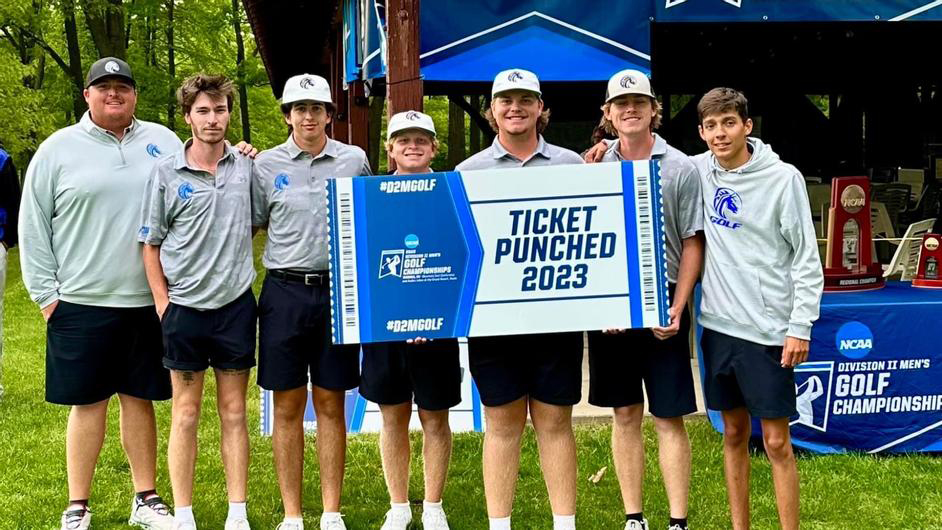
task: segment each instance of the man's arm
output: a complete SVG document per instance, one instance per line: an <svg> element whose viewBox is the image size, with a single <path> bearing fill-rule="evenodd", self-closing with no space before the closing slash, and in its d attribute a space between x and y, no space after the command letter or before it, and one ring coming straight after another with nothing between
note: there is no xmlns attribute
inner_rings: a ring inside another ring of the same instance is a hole
<svg viewBox="0 0 942 530"><path fill-rule="evenodd" d="M55 309L59 296L57 279L58 263L52 247L52 219L55 208L55 201L57 170L46 149L41 145L27 169L19 215L19 236L21 269L24 284L32 300L38 304L47 320Z"/></svg>
<svg viewBox="0 0 942 530"><path fill-rule="evenodd" d="M801 174L791 176L784 199L781 220L781 234L793 249L792 260L789 264L794 291L793 304L783 349L782 367L793 367L805 361L808 355L812 324L819 316L820 302L823 290L823 273L807 195Z"/></svg>
<svg viewBox="0 0 942 530"><path fill-rule="evenodd" d="M162 319L168 305L169 301L168 285L160 261L160 245L143 244L143 262L148 283L152 292L158 317Z"/></svg>
<svg viewBox="0 0 942 530"><path fill-rule="evenodd" d="M703 232L701 231L692 236L684 239L682 243L682 250L674 296L669 312L671 320L669 326L652 328L654 335L659 339L664 340L674 335L679 331L680 323L688 301L702 270L705 243Z"/></svg>

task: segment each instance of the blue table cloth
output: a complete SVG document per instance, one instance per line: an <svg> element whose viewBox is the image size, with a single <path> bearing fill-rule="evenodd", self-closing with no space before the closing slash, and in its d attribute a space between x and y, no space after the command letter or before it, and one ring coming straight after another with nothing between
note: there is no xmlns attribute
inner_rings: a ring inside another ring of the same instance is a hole
<svg viewBox="0 0 942 530"><path fill-rule="evenodd" d="M942 290L913 288L908 282L888 282L884 289L854 293L831 293L823 295L820 317L813 328L809 360L795 369L795 377L798 413L791 421L793 442L796 446L823 453L852 451L883 452L942 451ZM710 410L708 414L714 427L722 432L722 420L719 412ZM757 420L752 431L757 435L761 432Z"/></svg>

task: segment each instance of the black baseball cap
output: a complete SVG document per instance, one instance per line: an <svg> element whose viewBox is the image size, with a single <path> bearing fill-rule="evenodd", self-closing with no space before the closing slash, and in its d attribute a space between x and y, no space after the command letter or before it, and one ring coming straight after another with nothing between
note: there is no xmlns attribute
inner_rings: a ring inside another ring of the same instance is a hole
<svg viewBox="0 0 942 530"><path fill-rule="evenodd" d="M126 80L133 86L137 87L130 68L126 62L118 58L112 57L104 57L92 64L87 73L85 87L87 88L102 79L108 77L118 77Z"/></svg>

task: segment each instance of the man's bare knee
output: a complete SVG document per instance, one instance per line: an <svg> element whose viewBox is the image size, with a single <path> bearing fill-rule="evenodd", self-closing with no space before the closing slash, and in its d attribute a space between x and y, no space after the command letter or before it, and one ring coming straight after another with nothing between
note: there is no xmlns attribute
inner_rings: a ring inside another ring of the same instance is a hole
<svg viewBox="0 0 942 530"><path fill-rule="evenodd" d="M345 421L344 410L344 391L332 391L320 389L314 391L314 397L313 401L316 414L319 420L330 421Z"/></svg>
<svg viewBox="0 0 942 530"><path fill-rule="evenodd" d="M305 388L303 392L291 391L278 391L274 392L274 403L273 412L275 421L281 423L291 423L300 422L303 416L307 398L307 393Z"/></svg>
<svg viewBox="0 0 942 530"><path fill-rule="evenodd" d="M241 399L232 399L224 403L218 403L218 413L222 426L227 427L238 426L244 424L246 419L246 407L245 400Z"/></svg>
<svg viewBox="0 0 942 530"><path fill-rule="evenodd" d="M764 446L769 459L776 462L787 461L794 458L793 450L788 433L772 432L765 431L763 435Z"/></svg>
<svg viewBox="0 0 942 530"><path fill-rule="evenodd" d="M527 412L526 403L522 397L522 399L503 405L491 407L485 406L486 424L486 436L491 437L496 437L508 440L520 439L525 428Z"/></svg>
<svg viewBox="0 0 942 530"><path fill-rule="evenodd" d="M571 435L572 431L572 424L571 413L572 407L568 406L559 406L538 402L531 402L530 413L534 428L538 436L552 436Z"/></svg>
<svg viewBox="0 0 942 530"><path fill-rule="evenodd" d="M175 428L187 431L195 431L198 424L200 413L200 407L198 403L174 403L172 407L172 422Z"/></svg>
<svg viewBox="0 0 942 530"><path fill-rule="evenodd" d="M623 407L617 407L613 409L613 420L616 426L621 429L640 429L643 416L643 404L636 404Z"/></svg>
<svg viewBox="0 0 942 530"><path fill-rule="evenodd" d="M423 430L428 435L434 437L448 436L451 432L448 418L448 411L428 411L419 409L419 415Z"/></svg>
<svg viewBox="0 0 942 530"><path fill-rule="evenodd" d="M655 417L653 418L656 432L662 436L675 436L686 435L686 431L683 417L663 418Z"/></svg>

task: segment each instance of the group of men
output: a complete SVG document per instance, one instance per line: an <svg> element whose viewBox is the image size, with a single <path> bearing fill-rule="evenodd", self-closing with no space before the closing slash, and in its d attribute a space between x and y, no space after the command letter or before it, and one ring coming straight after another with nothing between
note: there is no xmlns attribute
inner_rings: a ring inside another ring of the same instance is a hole
<svg viewBox="0 0 942 530"><path fill-rule="evenodd" d="M344 394L355 387L382 410L381 455L390 504L382 530L403 530L413 522L408 493L410 452L408 427L414 401L423 428L424 500L421 521L426 529L449 528L441 500L452 449L447 409L460 403L458 341L416 337L406 342L365 345L361 348L331 343L325 180L371 174L365 152L327 137L334 110L327 80L307 73L290 78L284 88L280 109L291 131L285 143L258 154L247 144L231 147L225 141L233 100L232 83L220 76L197 75L187 79L176 94L192 137L184 144L165 127L135 119L136 85L129 66L117 58L103 58L89 69L84 95L90 110L79 123L56 132L40 145L27 171L19 225L24 284L47 320L46 400L71 406L66 439L69 503L60 520L64 530L89 528L91 480L104 437L108 401L117 393L121 410L121 435L135 490L129 523L147 528L194 530L193 481L205 370L214 368L229 509L225 529L248 529L246 392L258 337L258 385L274 393L273 457L284 508L281 530L304 529L301 507L304 442L303 421L309 386L317 419L317 449L323 509L321 529L345 529L340 512L346 448ZM611 77L601 124L618 139L588 151L590 161L659 159L671 297L670 324L662 329L589 331L590 403L614 409L612 448L628 529L648 529L642 510L644 384L656 429L673 530L686 530L691 456L683 416L696 410L689 358L687 303L703 269L703 315L707 405L723 411L725 464L733 527L748 528L749 416L762 417L764 440L772 465L782 527L798 527L798 479L787 423L796 408L792 368L804 360L821 292L820 265L801 175L753 137L745 97L732 89L714 89L699 102L700 132L711 151L690 159L656 134L662 110L644 73L628 69ZM555 529L576 528L576 453L571 407L581 399L583 333L469 338L469 362L487 417L483 454L484 489L490 528L509 529L523 432L529 414L535 431ZM546 142L541 134L550 120L536 74L516 68L496 75L486 116L496 134L493 144L457 166L457 170L584 163L578 154ZM398 174L427 173L438 148L434 122L422 112L408 111L390 117L385 149ZM156 492L156 427L152 401L173 398L168 458L174 513ZM255 277L251 240L258 228L267 232L262 263L267 271L258 303L250 290Z"/></svg>

